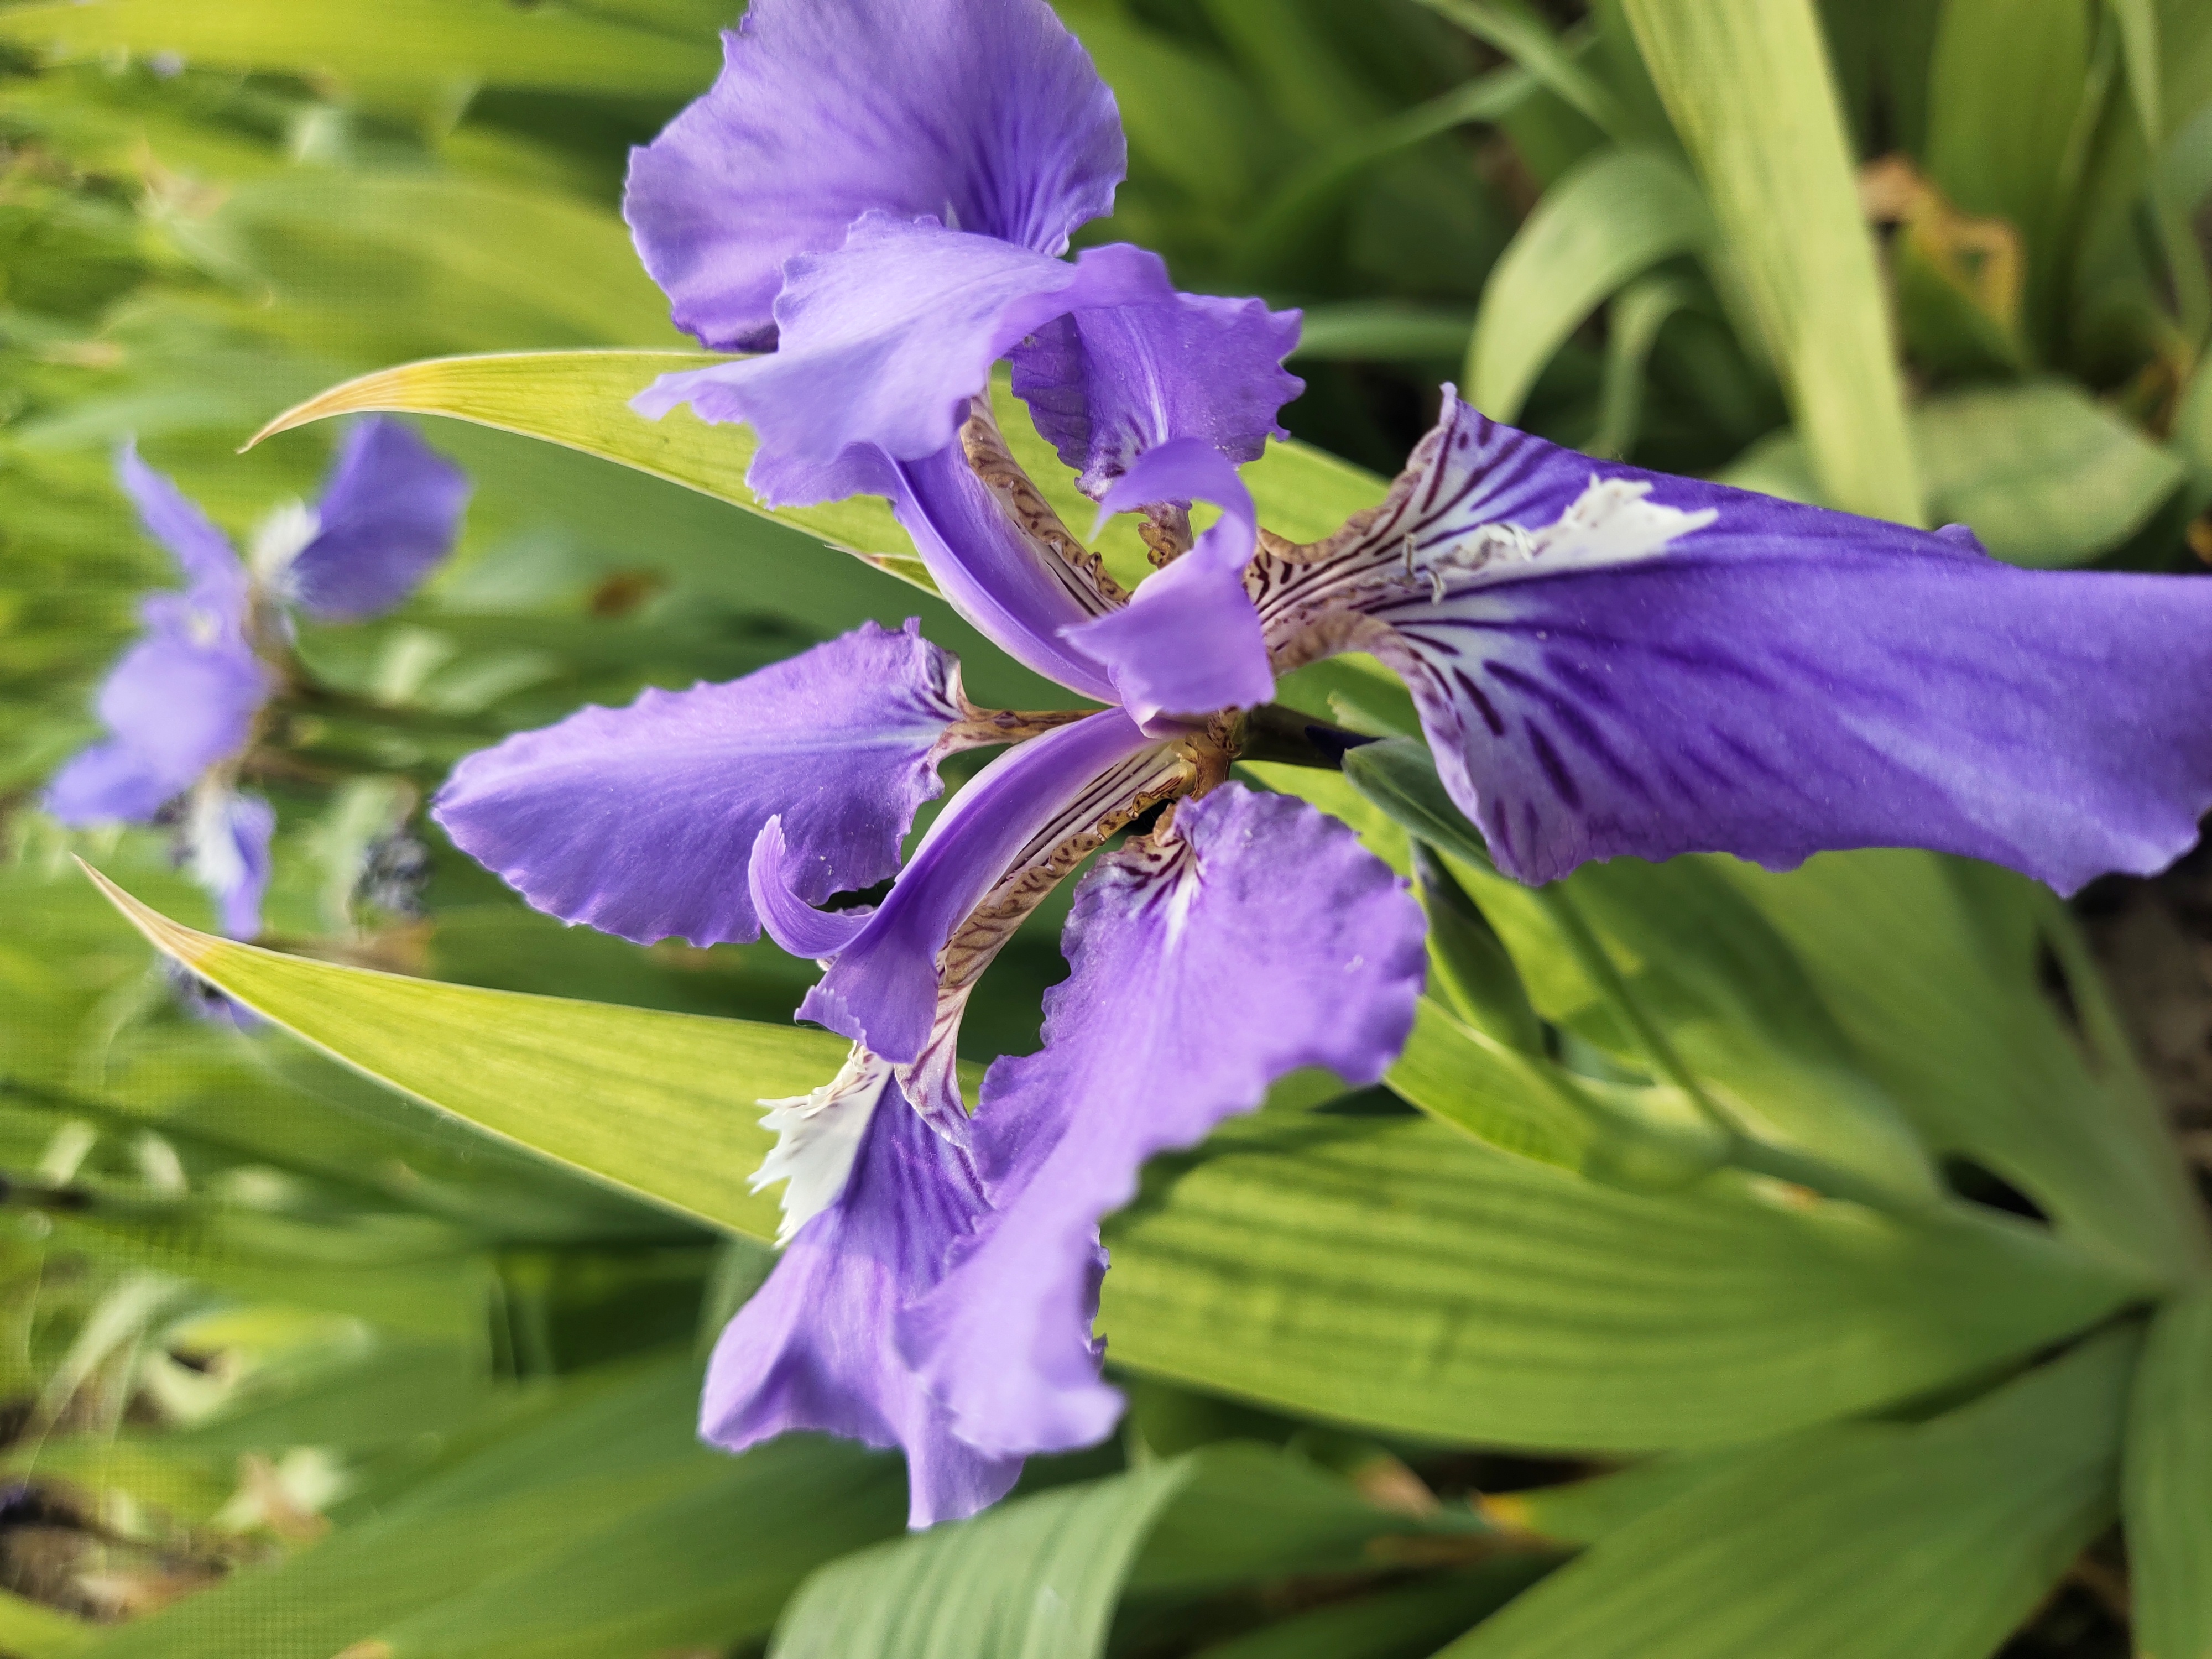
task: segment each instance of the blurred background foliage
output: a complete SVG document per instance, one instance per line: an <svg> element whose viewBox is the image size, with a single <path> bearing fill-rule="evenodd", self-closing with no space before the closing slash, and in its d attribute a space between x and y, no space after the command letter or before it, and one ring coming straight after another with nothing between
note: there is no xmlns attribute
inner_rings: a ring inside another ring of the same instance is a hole
<svg viewBox="0 0 2212 1659"><path fill-rule="evenodd" d="M1133 1411L1115 1444L1036 1466L1018 1498L984 1520L902 1543L896 1461L812 1440L725 1459L690 1438L700 1346L767 1271L766 1249L492 1139L276 1034L208 1020L68 862L77 851L171 916L208 919L159 830L70 837L35 810L145 592L174 580L110 482L125 434L235 532L314 484L328 436L313 428L234 453L270 416L349 374L440 353L679 343L617 215L624 155L712 79L728 0L21 0L0 9L0 1653L507 1659L756 1652L799 1654L1200 1654L1216 1658L2121 1653L2212 1653L2212 1245L2170 1128L2212 1127L2203 877L2104 889L2079 916L1999 873L1912 854L1832 857L1779 878L1712 860L1595 867L1537 896L1504 884L1422 808L1419 754L1343 776L1252 772L1342 813L1422 884L1436 963L1419 1034L1387 1090L1346 1097L1306 1080L1156 1178L1116 1227L1105 1322ZM1123 108L1132 165L1115 217L1085 234L1159 248L1184 286L1305 307L1295 434L1380 474L1395 469L1451 378L1485 410L1596 453L1909 520L1965 522L2020 563L2186 570L2210 559L2212 9L2191 0L1062 0ZM599 460L446 421L427 429L477 483L462 553L407 611L369 626L304 630L306 678L255 763L282 824L266 943L301 956L485 987L762 1021L786 1018L813 970L761 946L636 948L540 918L440 840L419 808L455 757L587 702L741 674L867 618L921 614L984 701L1034 706L1045 692L933 601L774 523ZM1061 973L1054 906L1010 950L968 1021L971 1059L1033 1045L1040 990ZM1368 731L1393 730L1396 704L1358 674L1310 677L1290 695ZM1738 1127L1725 1146L1687 1133L1695 1094Z"/></svg>

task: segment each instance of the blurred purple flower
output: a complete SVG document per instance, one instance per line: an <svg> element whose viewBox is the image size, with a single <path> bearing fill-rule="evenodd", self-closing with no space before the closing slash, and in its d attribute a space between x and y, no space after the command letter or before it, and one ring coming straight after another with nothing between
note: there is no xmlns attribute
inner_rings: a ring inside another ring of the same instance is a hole
<svg viewBox="0 0 2212 1659"><path fill-rule="evenodd" d="M1109 209L1124 152L1111 94L1042 0L755 0L715 87L633 159L626 210L647 264L702 342L770 354L663 379L639 403L756 427L752 487L775 503L884 495L947 599L1009 654L1105 709L1028 715L969 705L952 659L917 635L867 626L747 679L582 713L463 762L438 800L440 822L540 908L640 940L775 939L827 968L800 1012L854 1040L838 1077L769 1114L781 1139L754 1182L785 1182L785 1258L719 1344L702 1409L705 1435L732 1449L797 1428L906 1449L915 1524L972 1512L1007 1490L1026 1455L1095 1443L1119 1414L1094 1336L1102 1217L1129 1199L1146 1157L1195 1141L1299 1066L1374 1081L1405 1040L1423 969L1420 917L1401 882L1328 817L1225 781L1249 709L1290 670L1342 650L1371 651L1406 678L1450 790L1513 874L1546 881L1591 858L1717 849L1784 867L1824 847L1922 845L2002 860L2069 889L2103 869L2154 869L2186 848L2212 795L2212 733L2195 693L2212 683L2212 588L2176 580L2024 573L1990 562L1962 531L1927 534L1586 459L1491 422L1453 398L1383 503L1307 547L1263 534L1235 469L1275 433L1295 316L1173 291L1157 258L1119 244L1061 258L1071 230ZM981 971L1043 895L1118 830L1170 800L1155 827L1100 857L1078 891L1040 1054L994 1064L970 1120L953 1068L959 1018ZM1045 503L1000 437L986 393L1002 356L1037 425L1104 511L1141 511L1158 571L1127 594ZM1011 743L941 814L901 867L900 844L947 752ZM878 908L820 908L896 874ZM1202 499L1223 514L1194 539L1188 509Z"/></svg>
<svg viewBox="0 0 2212 1659"><path fill-rule="evenodd" d="M398 422L375 417L356 424L348 434L316 507L282 507L264 522L246 561L191 501L126 446L118 460L119 479L149 533L178 560L185 591L151 595L141 608L145 630L103 684L96 707L109 735L68 761L49 786L45 805L70 825L177 818L184 854L196 878L216 900L223 932L239 939L254 936L268 880L274 814L265 799L236 791L237 771L276 678L262 653L281 641L288 606L319 619L348 620L374 614L400 603L451 548L469 489L464 476Z"/></svg>

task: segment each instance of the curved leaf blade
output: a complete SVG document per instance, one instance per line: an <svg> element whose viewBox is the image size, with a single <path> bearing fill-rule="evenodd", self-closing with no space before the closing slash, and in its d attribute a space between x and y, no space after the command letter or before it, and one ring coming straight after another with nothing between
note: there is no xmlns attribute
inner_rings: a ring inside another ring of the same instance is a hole
<svg viewBox="0 0 2212 1659"><path fill-rule="evenodd" d="M374 8L296 3L289 0L64 0L8 8L0 16L0 36L76 61L124 52L141 56L173 53L185 59L252 70L324 73L386 82L465 78L497 85L620 95L684 97L702 89L714 75L717 53L706 38L686 40L563 9L536 13L481 0L380 0Z"/></svg>
<svg viewBox="0 0 2212 1659"><path fill-rule="evenodd" d="M1960 1410L1922 1424L1850 1425L1815 1433L1752 1455L1624 1527L1441 1654L1439 1659L1980 1659L2027 1614L2112 1515L2122 1410L2137 1343L2134 1332L2114 1332Z"/></svg>
<svg viewBox="0 0 2212 1659"><path fill-rule="evenodd" d="M2212 1289L2202 1285L2162 1308L2154 1321L2130 1405L2123 1493L2138 1652L2159 1659L2195 1659L2212 1652L2212 1513L2208 1513L2204 1495L2212 1486Z"/></svg>
<svg viewBox="0 0 2212 1659"><path fill-rule="evenodd" d="M1733 861L1715 866L1753 899L1792 946L1871 1073L1910 1117L1930 1151L1971 1158L2027 1194L2077 1244L2166 1279L2201 1273L2211 1257L2200 1205L2155 1105L2124 1066L2094 1065L2052 1011L2041 980L2040 939L2057 902L2027 878L1992 867L1901 848L1820 854L1785 876ZM2087 1014L2106 995L2093 978L2069 969L2075 1003Z"/></svg>
<svg viewBox="0 0 2212 1659"><path fill-rule="evenodd" d="M827 1567L803 1585L781 1622L770 1659L1091 1659L1102 1653L1121 1585L1155 1520L1193 1477L1198 1465L1188 1457L1138 1470L1117 1479L1050 1492L1002 1506L973 1520L885 1545Z"/></svg>
<svg viewBox="0 0 2212 1659"><path fill-rule="evenodd" d="M1826 497L1837 507L1913 524L1923 522L1923 501L1905 421L1904 390L1871 238L1860 210L1841 108L1812 0L1625 0L1625 10L1661 95L1696 165L1782 374Z"/></svg>
<svg viewBox="0 0 2212 1659"><path fill-rule="evenodd" d="M757 1121L756 1100L804 1094L835 1073L848 1044L827 1033L419 980L281 954L185 928L141 903L87 866L91 879L159 950L276 1024L371 1078L499 1137L674 1211L764 1241L775 1236L777 1200L746 1190L744 1180L773 1144Z"/></svg>
<svg viewBox="0 0 2212 1659"><path fill-rule="evenodd" d="M1545 194L1493 270L1485 287L1466 365L1472 401L1493 419L1512 422L1544 366L1571 334L1607 297L1661 260L1705 246L1716 234L1700 188L1678 162L1656 150L1626 149L1603 153L1579 167Z"/></svg>
<svg viewBox="0 0 2212 1659"><path fill-rule="evenodd" d="M1914 413L1913 430L1925 463L1932 511L1943 520L1966 522L1996 556L2029 567L2074 566L2109 550L2138 531L2182 483L2187 469L2172 452L2156 446L2070 383L2053 380L1961 392L1930 400Z"/></svg>
<svg viewBox="0 0 2212 1659"><path fill-rule="evenodd" d="M629 401L659 375L730 360L726 356L681 351L588 350L496 354L428 360L359 376L279 415L250 441L248 448L272 435L335 416L375 411L447 416L542 440L636 469L797 528L930 592L937 591L885 501L870 495L812 507L768 509L744 483L758 443L749 427L708 425L684 407L656 422L635 412Z"/></svg>
<svg viewBox="0 0 2212 1659"><path fill-rule="evenodd" d="M1154 1163L1144 1195L1105 1229L1114 1265L1105 1279L1101 1323L1118 1364L1301 1413L1468 1443L1618 1453L1722 1445L1784 1432L1904 1398L1985 1369L2094 1323L2145 1293L2144 1282L2008 1218L1950 1208L1894 1216L1729 1171L1665 1194L1630 1192L1490 1148L1426 1119L1269 1115L1224 1127L1199 1154Z"/></svg>

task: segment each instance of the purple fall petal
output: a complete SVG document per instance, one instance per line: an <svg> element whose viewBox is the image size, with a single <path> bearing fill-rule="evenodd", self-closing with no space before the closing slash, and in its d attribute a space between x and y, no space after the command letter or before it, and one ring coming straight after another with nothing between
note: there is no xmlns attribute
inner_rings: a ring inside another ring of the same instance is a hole
<svg viewBox="0 0 2212 1659"><path fill-rule="evenodd" d="M1205 500L1221 505L1224 514L1182 556L1141 584L1127 607L1062 630L1069 645L1106 668L1119 701L1141 726L1151 729L1164 714L1194 715L1264 703L1273 696L1274 678L1258 614L1242 578L1255 547L1256 520L1252 499L1229 459L1197 439L1176 438L1146 453L1121 474L1102 499L1102 514L1157 503Z"/></svg>
<svg viewBox="0 0 2212 1659"><path fill-rule="evenodd" d="M118 481L137 510L146 532L173 555L187 582L187 599L210 624L235 631L244 627L248 575L228 538L165 476L143 463L132 445L125 445L118 455Z"/></svg>
<svg viewBox="0 0 2212 1659"><path fill-rule="evenodd" d="M994 760L963 789L931 826L884 902L802 1003L799 1014L851 1038L890 1062L915 1061L928 1042L939 998L938 952L1018 858L1037 843L1055 843L1089 827L1118 801L1123 765L1158 745L1120 710L1106 710L1017 744Z"/></svg>
<svg viewBox="0 0 2212 1659"><path fill-rule="evenodd" d="M319 532L291 562L284 582L290 596L307 614L327 620L354 620L381 613L402 602L452 548L471 489L465 474L398 421L375 416L356 424L347 434L318 507Z"/></svg>
<svg viewBox="0 0 2212 1659"><path fill-rule="evenodd" d="M2024 571L1990 560L1961 532L1931 534L1574 456L1451 403L1378 520L1360 534L1370 575L1402 559L1415 574L1360 599L1358 608L1391 633L1366 642L1407 678L1449 787L1486 835L1501 866L1530 883L1551 880L1589 859L1717 850L1784 869L1824 848L1915 845L2002 862L2069 892L2102 872L2158 870L2191 845L2212 798L2212 726L2203 716L2212 676L2212 584L2196 578Z"/></svg>
<svg viewBox="0 0 2212 1659"><path fill-rule="evenodd" d="M763 824L779 813L793 855L786 864L793 893L810 904L879 881L897 870L899 845L918 805L938 793L938 744L959 715L951 657L921 638L914 622L898 632L872 624L735 682L675 693L651 690L623 711L588 707L554 726L516 736L463 761L438 797L433 813L458 845L507 879L538 909L641 943L676 934L701 945L757 937L759 927L744 873Z"/></svg>
<svg viewBox="0 0 2212 1659"><path fill-rule="evenodd" d="M270 850L276 817L267 800L210 787L198 793L184 825L185 850L193 878L216 901L221 929L228 937L250 940L261 932L260 908L271 873Z"/></svg>
<svg viewBox="0 0 2212 1659"><path fill-rule="evenodd" d="M1077 226L1109 212L1127 160L1115 104L1081 48L1042 0L755 0L737 28L724 34L726 65L715 84L647 147L633 151L623 210L647 270L672 300L675 323L714 349L763 349L775 338L771 310L787 258L839 247L851 222L872 210L908 219L931 215L957 228L1057 256Z"/></svg>
<svg viewBox="0 0 2212 1659"><path fill-rule="evenodd" d="M938 1283L948 1251L971 1227L983 1201L967 1156L931 1130L879 1071L874 1091L829 1109L869 1114L841 1193L800 1228L764 1286L738 1312L716 1346L702 1401L701 1432L708 1441L735 1452L789 1431L819 1431L879 1447L903 1447L909 1470L910 1524L918 1528L971 1514L1002 1497L1018 1475L1022 1460L980 1453L951 1433L949 1418L898 1355L894 1330L900 1310Z"/></svg>
<svg viewBox="0 0 2212 1659"><path fill-rule="evenodd" d="M763 928L780 947L795 956L817 959L834 958L865 927L873 908L832 912L817 910L801 901L791 891L787 847L780 817L770 817L762 829L754 845L746 878L751 901Z"/></svg>
<svg viewBox="0 0 2212 1659"><path fill-rule="evenodd" d="M1092 1331L1101 1262L1097 1222L1133 1196L1146 1158L1199 1141L1222 1118L1256 1107L1274 1079L1303 1066L1327 1066L1353 1085L1379 1079L1408 1034L1425 967L1423 918L1401 882L1341 824L1288 796L1255 794L1232 783L1177 807L1173 836L1164 847L1137 842L1101 860L1079 890L1066 939L1072 977L1048 994L1044 1048L1036 1055L997 1060L986 1078L973 1133L991 1210L939 1286L901 1322L901 1346L970 1444L1004 1455L1072 1449L1100 1440L1120 1416L1121 1396L1102 1381Z"/></svg>
<svg viewBox="0 0 2212 1659"><path fill-rule="evenodd" d="M1195 439L1238 463L1258 459L1268 436L1285 437L1276 418L1281 406L1301 393L1304 383L1279 366L1297 341L1301 318L1297 311L1271 313L1260 300L1176 294L1166 301L1107 310L1081 309L1045 325L1012 351L1012 390L1027 402L1038 430L1079 476L1079 486L1097 499L1144 453L1176 438Z"/></svg>
<svg viewBox="0 0 2212 1659"><path fill-rule="evenodd" d="M250 737L255 714L270 691L268 676L236 630L212 621L185 595L156 594L143 605L149 632L128 651L101 688L96 709L112 737L76 757L55 778L46 797L47 808L65 823L80 825L108 821L144 822L191 787L204 770L244 749Z"/></svg>
<svg viewBox="0 0 2212 1659"><path fill-rule="evenodd" d="M988 386L992 365L1018 341L1069 309L1168 301L1174 295L1164 264L1152 253L1121 243L1083 251L1072 263L974 233L872 213L859 220L840 249L792 258L775 309L781 338L774 354L661 377L633 401L641 413L656 417L687 401L704 421L750 422L761 437L754 485L772 505L784 505L768 490L783 465L832 462L852 444L874 444L896 459L919 460L951 443L969 398Z"/></svg>

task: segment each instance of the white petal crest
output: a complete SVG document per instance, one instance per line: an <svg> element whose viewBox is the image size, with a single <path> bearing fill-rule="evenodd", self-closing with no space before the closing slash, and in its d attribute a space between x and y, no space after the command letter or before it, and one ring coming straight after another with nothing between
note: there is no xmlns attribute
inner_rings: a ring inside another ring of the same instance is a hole
<svg viewBox="0 0 2212 1659"><path fill-rule="evenodd" d="M865 1130L894 1071L892 1066L856 1044L834 1079L805 1096L757 1103L769 1108L761 1122L778 1133L778 1141L750 1180L755 1192L780 1181L786 1182L777 1244L786 1245L807 1222L836 1202L845 1189Z"/></svg>

